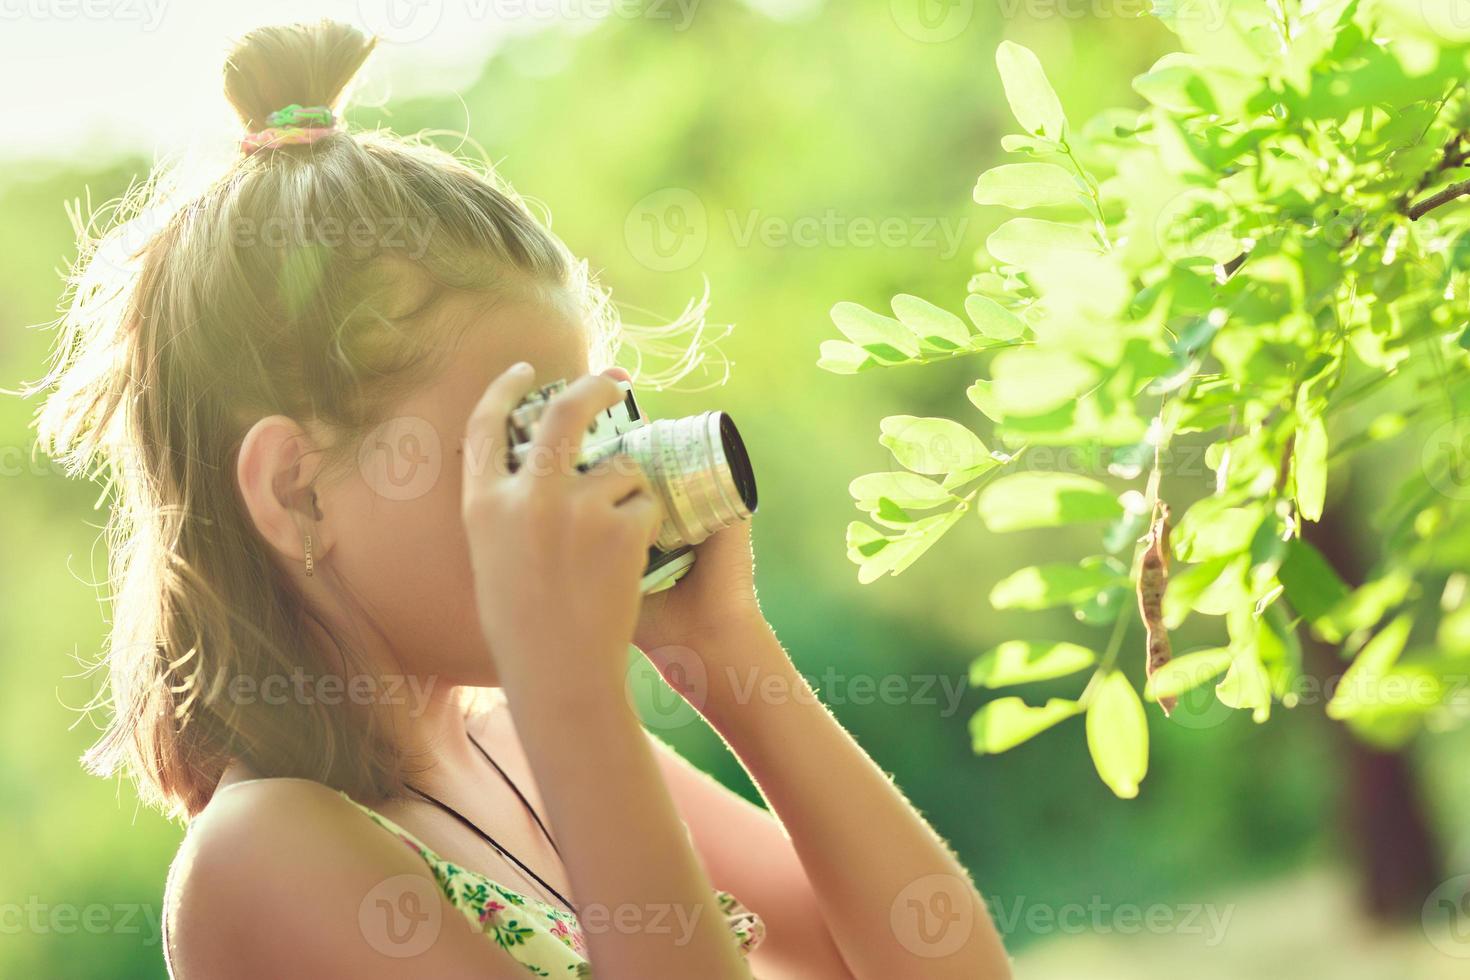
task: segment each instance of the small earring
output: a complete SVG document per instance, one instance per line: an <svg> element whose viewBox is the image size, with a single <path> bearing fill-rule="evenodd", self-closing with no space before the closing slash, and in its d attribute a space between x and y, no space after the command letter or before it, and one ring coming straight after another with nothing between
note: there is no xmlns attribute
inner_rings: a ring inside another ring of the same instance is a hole
<svg viewBox="0 0 1470 980"><path fill-rule="evenodd" d="M310 534L306 534L304 539L305 561L305 574L309 577L313 576L314 572L314 560L312 550L312 539Z"/></svg>

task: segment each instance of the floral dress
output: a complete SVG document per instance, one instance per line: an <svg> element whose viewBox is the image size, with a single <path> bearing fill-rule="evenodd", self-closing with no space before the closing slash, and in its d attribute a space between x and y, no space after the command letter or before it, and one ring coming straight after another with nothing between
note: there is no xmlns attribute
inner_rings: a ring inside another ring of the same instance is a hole
<svg viewBox="0 0 1470 980"><path fill-rule="evenodd" d="M586 957L586 940L576 915L537 899L508 889L485 876L444 859L411 834L376 811L349 800L376 823L400 839L425 861L446 898L478 928L536 977L592 978L592 971ZM727 892L716 891L716 901L743 955L749 955L765 936L763 921Z"/></svg>

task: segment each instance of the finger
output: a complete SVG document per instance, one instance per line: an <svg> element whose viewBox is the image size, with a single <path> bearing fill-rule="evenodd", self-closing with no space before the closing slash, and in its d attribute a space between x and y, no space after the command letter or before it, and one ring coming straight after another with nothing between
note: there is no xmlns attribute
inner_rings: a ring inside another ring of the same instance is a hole
<svg viewBox="0 0 1470 980"><path fill-rule="evenodd" d="M612 378L601 375L587 375L577 380L551 399L536 428L531 451L544 458L549 455L567 465L539 468L543 473L547 470L569 476L577 472L572 464L580 454L584 438L598 414L619 403L624 398L623 391Z"/></svg>
<svg viewBox="0 0 1470 980"><path fill-rule="evenodd" d="M640 492L632 495L618 506L618 511L644 529L644 540L648 547L652 547L657 540L663 519L662 506L655 496L646 492Z"/></svg>
<svg viewBox="0 0 1470 980"><path fill-rule="evenodd" d="M594 464L577 482L578 492L586 493L615 504L620 504L633 495L639 493L653 495L653 490L642 468L628 454L616 453Z"/></svg>
<svg viewBox="0 0 1470 980"><path fill-rule="evenodd" d="M500 374L490 383L470 414L466 426L464 461L467 476L483 479L486 475L503 474L509 470L506 464L509 447L506 424L509 413L529 392L535 383L535 371L529 363L519 362Z"/></svg>
<svg viewBox="0 0 1470 980"><path fill-rule="evenodd" d="M617 381L627 382L631 383L633 379L630 373L627 369L620 367L609 367L601 372L602 375L609 377Z"/></svg>

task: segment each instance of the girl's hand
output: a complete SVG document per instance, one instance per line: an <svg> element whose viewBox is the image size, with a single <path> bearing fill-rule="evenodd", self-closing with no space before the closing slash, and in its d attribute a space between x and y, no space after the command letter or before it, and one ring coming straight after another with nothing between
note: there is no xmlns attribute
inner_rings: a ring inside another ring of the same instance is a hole
<svg viewBox="0 0 1470 980"><path fill-rule="evenodd" d="M535 373L528 364L517 364L491 383L467 422L462 504L482 628L507 690L538 678L558 686L585 682L589 690L620 691L627 649L637 618L647 549L657 533L661 510L641 470L627 456L613 456L584 473L576 468L584 434L598 413L620 402L623 393L609 376L590 375L577 380L550 401L537 426L523 466L508 473L506 417L532 387Z"/></svg>
<svg viewBox="0 0 1470 980"><path fill-rule="evenodd" d="M719 531L695 548L696 560L689 572L671 588L644 598L633 642L647 653L655 653L659 648L673 646L702 649L717 641L735 639L748 630L765 626L755 592L750 522L743 521Z"/></svg>

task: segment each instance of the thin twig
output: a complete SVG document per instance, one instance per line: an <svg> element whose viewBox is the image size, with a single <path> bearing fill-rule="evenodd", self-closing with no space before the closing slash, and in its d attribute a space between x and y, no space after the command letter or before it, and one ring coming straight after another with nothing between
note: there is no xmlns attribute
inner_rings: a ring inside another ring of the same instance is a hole
<svg viewBox="0 0 1470 980"><path fill-rule="evenodd" d="M1440 191L1409 207L1405 213L1410 220L1417 220L1430 211L1470 192L1470 180L1463 180L1449 185Z"/></svg>

